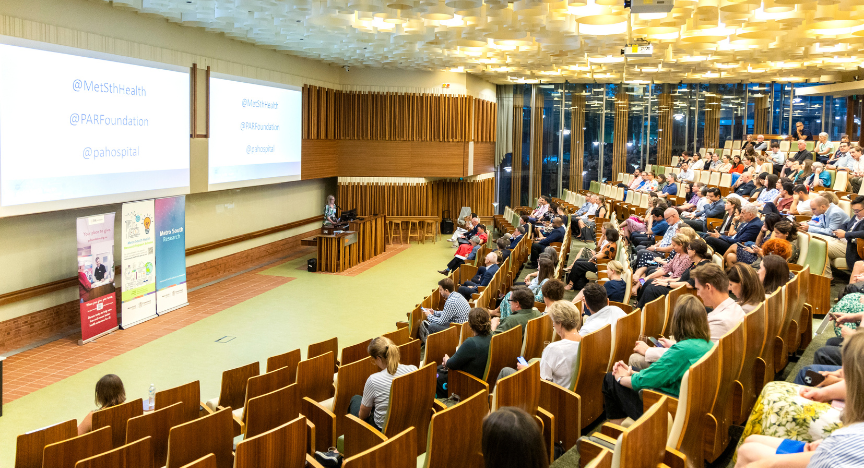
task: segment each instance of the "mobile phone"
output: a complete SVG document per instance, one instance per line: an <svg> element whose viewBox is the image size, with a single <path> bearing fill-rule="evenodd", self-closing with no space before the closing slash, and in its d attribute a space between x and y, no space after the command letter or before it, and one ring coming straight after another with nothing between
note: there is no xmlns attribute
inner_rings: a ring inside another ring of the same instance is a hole
<svg viewBox="0 0 864 468"><path fill-rule="evenodd" d="M838 323L838 316L833 313L834 312L829 311L828 314L834 321L836 323Z"/></svg>
<svg viewBox="0 0 864 468"><path fill-rule="evenodd" d="M528 364L528 362L522 356L517 357L517 363L527 366Z"/></svg>
<svg viewBox="0 0 864 468"><path fill-rule="evenodd" d="M825 380L825 376L815 371L811 370L807 370L805 374L804 381L808 386L815 386L819 384Z"/></svg>
<svg viewBox="0 0 864 468"><path fill-rule="evenodd" d="M639 281L640 285L644 285L646 281L645 278L640 278Z"/></svg>
<svg viewBox="0 0 864 468"><path fill-rule="evenodd" d="M649 340L653 343L655 347L664 348L664 347L660 341L659 343L659 340L652 337L648 337Z"/></svg>

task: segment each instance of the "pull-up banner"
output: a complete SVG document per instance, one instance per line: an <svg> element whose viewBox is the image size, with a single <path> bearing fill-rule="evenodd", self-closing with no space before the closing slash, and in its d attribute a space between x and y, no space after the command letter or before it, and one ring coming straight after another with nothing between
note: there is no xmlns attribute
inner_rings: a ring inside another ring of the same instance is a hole
<svg viewBox="0 0 864 468"><path fill-rule="evenodd" d="M154 218L154 199L130 203L124 203L122 207L122 306L121 327L125 329L152 318L156 317L156 279L155 256L155 236L157 227Z"/></svg>
<svg viewBox="0 0 864 468"><path fill-rule="evenodd" d="M80 344L91 341L118 328L114 278L114 232L115 212L100 215L77 218L77 260L79 287L79 296L82 338Z"/></svg>
<svg viewBox="0 0 864 468"><path fill-rule="evenodd" d="M181 307L188 305L186 279L185 236L185 195L167 198L155 199L155 212L158 223L158 228L155 245L156 263L159 267L156 271L157 313L161 315Z"/></svg>

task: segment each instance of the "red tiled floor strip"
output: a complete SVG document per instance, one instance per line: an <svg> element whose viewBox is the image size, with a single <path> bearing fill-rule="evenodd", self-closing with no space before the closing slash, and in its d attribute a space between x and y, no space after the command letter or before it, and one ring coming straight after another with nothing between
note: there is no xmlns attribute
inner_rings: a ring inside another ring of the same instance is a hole
<svg viewBox="0 0 864 468"><path fill-rule="evenodd" d="M221 281L217 287L207 287L190 292L188 297L190 305L135 326L128 330L121 330L82 346L78 346L79 334L69 336L7 358L3 365L3 403L7 403L113 358L182 328L289 282L297 278L255 274L273 266L271 265Z"/></svg>

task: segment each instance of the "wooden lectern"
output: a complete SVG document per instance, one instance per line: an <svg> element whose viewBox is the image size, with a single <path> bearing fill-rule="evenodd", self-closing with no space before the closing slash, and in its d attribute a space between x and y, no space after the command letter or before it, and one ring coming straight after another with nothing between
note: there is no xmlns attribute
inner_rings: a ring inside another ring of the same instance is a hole
<svg viewBox="0 0 864 468"><path fill-rule="evenodd" d="M385 252L385 215L374 215L359 218L349 222L349 231L316 236L318 260L318 271L336 273L344 271Z"/></svg>

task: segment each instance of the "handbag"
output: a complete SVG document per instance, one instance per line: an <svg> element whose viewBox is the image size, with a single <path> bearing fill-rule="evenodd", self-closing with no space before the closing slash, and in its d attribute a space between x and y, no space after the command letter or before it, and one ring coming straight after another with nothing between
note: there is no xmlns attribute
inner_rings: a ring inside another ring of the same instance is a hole
<svg viewBox="0 0 864 468"><path fill-rule="evenodd" d="M442 365L437 365L436 384L436 398L446 398L448 395L447 389L448 377L448 369Z"/></svg>
<svg viewBox="0 0 864 468"><path fill-rule="evenodd" d="M330 447L327 452L317 451L315 453L315 460L325 468L341 468L343 460L343 456L339 453L335 447Z"/></svg>

